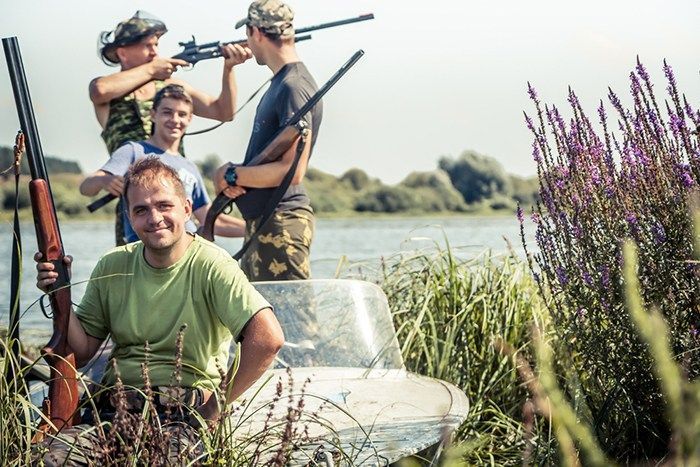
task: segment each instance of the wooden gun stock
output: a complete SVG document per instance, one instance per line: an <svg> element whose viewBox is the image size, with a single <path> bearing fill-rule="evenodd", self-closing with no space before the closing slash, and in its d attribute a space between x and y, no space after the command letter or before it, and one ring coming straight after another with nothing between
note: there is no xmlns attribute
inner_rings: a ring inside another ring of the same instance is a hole
<svg viewBox="0 0 700 467"><path fill-rule="evenodd" d="M39 251L42 253L43 260L52 262L59 276L48 296L53 314L53 334L49 342L42 350L42 354L51 367L51 379L49 389L50 410L46 414L58 431L65 426L71 426L80 422L78 407L78 385L74 352L67 343L67 336L72 304L68 271L64 261L64 254L53 203L48 184L42 179L34 179L29 184L29 188ZM44 426L44 430L54 430Z"/></svg>
<svg viewBox="0 0 700 467"><path fill-rule="evenodd" d="M302 119L295 124L286 126L280 130L269 144L245 166L250 166L259 165L275 161L281 158L283 154L297 142L308 126ZM200 235L204 238L210 241L214 241L214 226L216 219L234 200L228 197L221 191L217 196L207 212L204 224L200 230Z"/></svg>

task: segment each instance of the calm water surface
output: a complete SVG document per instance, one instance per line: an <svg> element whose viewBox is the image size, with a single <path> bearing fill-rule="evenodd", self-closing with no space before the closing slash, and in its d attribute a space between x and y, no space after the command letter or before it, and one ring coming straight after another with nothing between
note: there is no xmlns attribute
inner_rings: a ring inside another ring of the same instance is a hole
<svg viewBox="0 0 700 467"><path fill-rule="evenodd" d="M445 238L460 257L471 257L487 249L501 252L507 249L505 237L520 251L519 226L514 216L502 217L395 218L318 219L311 257L312 275L316 278L332 278L338 269L347 272L348 268L368 274L377 270L381 260L406 251L435 248L436 243L444 247ZM72 297L74 302L79 302L84 292L86 280L100 255L113 246L113 225L110 221L90 222L76 222L62 222L61 229L66 252L74 257ZM31 255L37 250L33 224L22 224L22 232L24 252L21 298L21 309L25 311L21 323L22 335L29 340L43 340L50 332L51 322L44 317L35 301L41 296L35 285L36 269ZM11 224L0 224L0 292L0 326L6 327L9 307L12 235ZM222 239L220 245L234 253L241 245L241 239Z"/></svg>

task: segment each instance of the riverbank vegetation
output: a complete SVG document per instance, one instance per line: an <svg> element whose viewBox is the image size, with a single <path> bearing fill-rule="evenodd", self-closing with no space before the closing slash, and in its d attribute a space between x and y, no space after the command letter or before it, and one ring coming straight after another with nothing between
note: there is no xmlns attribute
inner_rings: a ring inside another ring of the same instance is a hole
<svg viewBox="0 0 700 467"><path fill-rule="evenodd" d="M304 183L309 193L315 212L322 216L388 215L472 214L513 213L518 202L532 204L536 200L537 184L535 178L526 179L507 174L496 160L467 150L456 158L444 157L440 160L438 169L430 172L413 172L397 185L386 185L359 169L351 169L338 177L310 167ZM77 163L65 161L52 157L47 159L47 169L49 173L58 214L64 218L107 219L113 217L113 207L108 206L92 214L87 211L86 205L106 193L89 199L79 194L78 188L83 176ZM16 202L14 178L8 174L0 178L0 219L10 218ZM210 176L222 162L216 155L208 155L198 164L205 178L209 193L213 195L214 191ZM24 219L31 215L27 184L29 178L26 174L22 179L18 202ZM0 147L0 167L9 167L12 162L12 149L7 147ZM29 170L23 164L22 173L29 174Z"/></svg>
<svg viewBox="0 0 700 467"><path fill-rule="evenodd" d="M555 106L543 104L532 87L528 90L536 112L525 119L534 136L533 153L538 168L539 198L522 199L517 214L522 226L531 222L535 230L535 245L523 241L527 257L482 255L472 259L461 258L447 245L385 259L376 279L387 294L407 369L454 383L469 396L471 411L444 455L444 465L697 465L700 461L700 381L700 317L700 216L698 209L700 174L700 114L681 94L671 67L664 63L668 95L667 102L659 102L645 68L640 63L630 75L632 106L626 109L613 91L607 97L616 116L611 120L602 101L595 121L590 119L573 91L569 92L570 120ZM470 158L441 161L442 175L415 175L412 189L426 185L448 190L446 179L466 204L463 187L479 187L478 194L492 197L506 188L455 176ZM342 182L355 191L378 189L369 178L356 171ZM0 384L0 404L18 404ZM19 430L10 435L26 440L26 431Z"/></svg>

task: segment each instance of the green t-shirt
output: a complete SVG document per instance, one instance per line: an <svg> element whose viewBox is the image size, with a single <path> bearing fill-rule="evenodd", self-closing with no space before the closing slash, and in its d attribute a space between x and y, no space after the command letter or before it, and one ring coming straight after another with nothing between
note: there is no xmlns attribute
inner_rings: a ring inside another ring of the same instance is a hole
<svg viewBox="0 0 700 467"><path fill-rule="evenodd" d="M176 264L164 269L155 269L146 262L143 255L143 245L140 241L111 250L100 259L94 270L76 314L89 335L102 339L111 333L115 346L111 357L116 360L123 384L139 387L144 386L140 365L146 359L145 342L149 345L148 364L151 386L174 384L173 376L177 333L183 324L187 325L184 338L181 379L181 386L214 389L220 382L219 368L226 370L232 337L239 335L250 318L260 310L271 305L254 289L236 263L226 251L196 235L184 255ZM105 384L115 384L115 375L111 363L102 379Z"/></svg>

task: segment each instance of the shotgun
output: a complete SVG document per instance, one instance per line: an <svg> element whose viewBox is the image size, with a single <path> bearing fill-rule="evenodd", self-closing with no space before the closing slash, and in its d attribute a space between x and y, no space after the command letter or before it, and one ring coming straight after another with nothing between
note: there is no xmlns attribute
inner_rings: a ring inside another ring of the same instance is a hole
<svg viewBox="0 0 700 467"><path fill-rule="evenodd" d="M38 248L45 260L53 263L59 276L48 294L53 316L53 334L49 342L42 350L42 354L51 367L48 398L43 402L44 413L51 423L51 427L44 422L40 427L41 432L55 432L80 422L78 407L78 385L75 356L67 341L68 327L72 304L68 269L64 262L64 250L51 189L47 172L17 38L9 37L2 40L21 128L25 138L26 154L30 168L31 178L29 188Z"/></svg>
<svg viewBox="0 0 700 467"><path fill-rule="evenodd" d="M340 79L364 54L364 50L358 50L303 106L288 119L266 147L246 165L251 166L267 163L278 159L301 138L307 133L307 125L302 119ZM259 230L270 217L287 190L295 173L302 151L298 150L294 161L278 187L276 187L263 210L258 226ZM234 201L221 192L217 196L208 210L204 224L201 228L200 235L210 241L214 241L214 225L217 217ZM240 259L255 236L251 236L243 245L237 253L232 256L236 259Z"/></svg>

